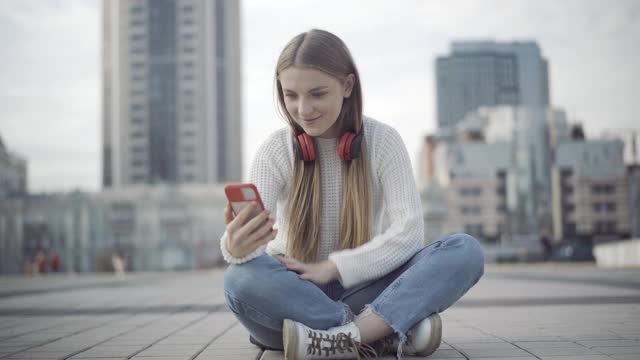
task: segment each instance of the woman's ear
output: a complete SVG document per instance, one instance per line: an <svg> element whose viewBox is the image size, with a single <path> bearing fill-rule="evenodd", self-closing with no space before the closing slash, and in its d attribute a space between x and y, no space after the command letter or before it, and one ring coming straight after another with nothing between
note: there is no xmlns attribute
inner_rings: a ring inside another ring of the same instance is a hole
<svg viewBox="0 0 640 360"><path fill-rule="evenodd" d="M344 89L345 93L344 94L344 98L349 98L351 95L355 82L355 75L353 74L349 74L346 79L344 83Z"/></svg>

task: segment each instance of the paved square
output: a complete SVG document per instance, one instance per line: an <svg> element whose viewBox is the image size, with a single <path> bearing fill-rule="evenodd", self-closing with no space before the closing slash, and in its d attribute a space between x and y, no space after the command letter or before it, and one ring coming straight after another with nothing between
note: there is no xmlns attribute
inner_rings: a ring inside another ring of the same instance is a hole
<svg viewBox="0 0 640 360"><path fill-rule="evenodd" d="M222 270L193 272L128 274L123 280L109 274L40 276L36 277L0 277L0 359L144 359L153 360L256 359L271 360L282 359L282 352L262 351L248 342L248 334L225 306L222 287ZM602 270L592 266L544 264L523 266L487 266L485 276L464 298L443 313L443 344L429 359L530 359L561 360L640 359L640 269Z"/></svg>

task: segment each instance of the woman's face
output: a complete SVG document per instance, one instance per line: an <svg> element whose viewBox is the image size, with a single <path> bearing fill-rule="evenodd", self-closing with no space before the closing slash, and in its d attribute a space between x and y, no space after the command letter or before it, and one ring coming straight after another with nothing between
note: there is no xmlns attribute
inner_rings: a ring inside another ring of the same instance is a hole
<svg viewBox="0 0 640 360"><path fill-rule="evenodd" d="M344 98L348 98L351 94L355 77L351 73L343 83L336 78L326 73L316 69L291 66L282 71L278 77L282 87L286 109L289 114L304 131L311 136L325 138L336 138L339 134L337 119L341 110Z"/></svg>

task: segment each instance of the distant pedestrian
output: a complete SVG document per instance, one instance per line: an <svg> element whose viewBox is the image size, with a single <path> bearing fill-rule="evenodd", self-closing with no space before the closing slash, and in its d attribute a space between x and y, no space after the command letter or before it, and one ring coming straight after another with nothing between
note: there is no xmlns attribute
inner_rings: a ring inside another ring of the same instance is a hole
<svg viewBox="0 0 640 360"><path fill-rule="evenodd" d="M60 263L60 258L57 252L53 252L50 258L50 266L51 272L55 273L59 271Z"/></svg>
<svg viewBox="0 0 640 360"><path fill-rule="evenodd" d="M23 265L23 271L25 274L30 276L33 275L34 269L33 263L30 259L26 259Z"/></svg>
<svg viewBox="0 0 640 360"><path fill-rule="evenodd" d="M37 267L37 273L41 274L46 273L47 269L46 259L44 253L40 250L36 256L35 262Z"/></svg>
<svg viewBox="0 0 640 360"><path fill-rule="evenodd" d="M286 45L277 61L275 80L279 110L288 125L268 136L257 151L249 176L259 191L266 210L251 219L254 208L248 206L234 215L229 204L225 210L226 231L221 239L221 252L229 264L225 272L224 285L226 303L252 336L252 341L265 348L284 349L284 359L332 359L390 353L425 356L432 354L441 343L441 320L438 314L451 306L473 286L484 273L484 258L479 241L467 234L454 234L424 246L424 224L420 196L415 183L409 155L401 137L393 127L364 115L360 77L349 50L341 39L326 31L314 29L296 36Z"/></svg>
<svg viewBox="0 0 640 360"><path fill-rule="evenodd" d="M553 251L552 244L550 238L546 229L541 230L540 243L543 250L543 257L544 261L549 261L552 255L552 249Z"/></svg>
<svg viewBox="0 0 640 360"><path fill-rule="evenodd" d="M123 279L125 276L125 262L123 258L119 254L115 253L112 256L112 264L114 271L114 272L118 278Z"/></svg>

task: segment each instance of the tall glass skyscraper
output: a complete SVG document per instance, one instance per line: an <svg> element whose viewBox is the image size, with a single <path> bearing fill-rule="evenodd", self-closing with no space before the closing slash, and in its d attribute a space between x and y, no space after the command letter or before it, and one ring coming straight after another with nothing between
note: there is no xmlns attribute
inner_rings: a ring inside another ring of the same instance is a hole
<svg viewBox="0 0 640 360"><path fill-rule="evenodd" d="M239 1L231 0L103 0L103 186L108 187L142 183L207 183L240 181L242 168L240 46Z"/></svg>
<svg viewBox="0 0 640 360"><path fill-rule="evenodd" d="M467 113L475 111L481 106L508 105L520 105L537 108L549 106L548 62L543 58L536 42L516 42L508 43L486 42L453 42L450 55L436 58L437 107L438 128L450 127L461 121Z"/></svg>

